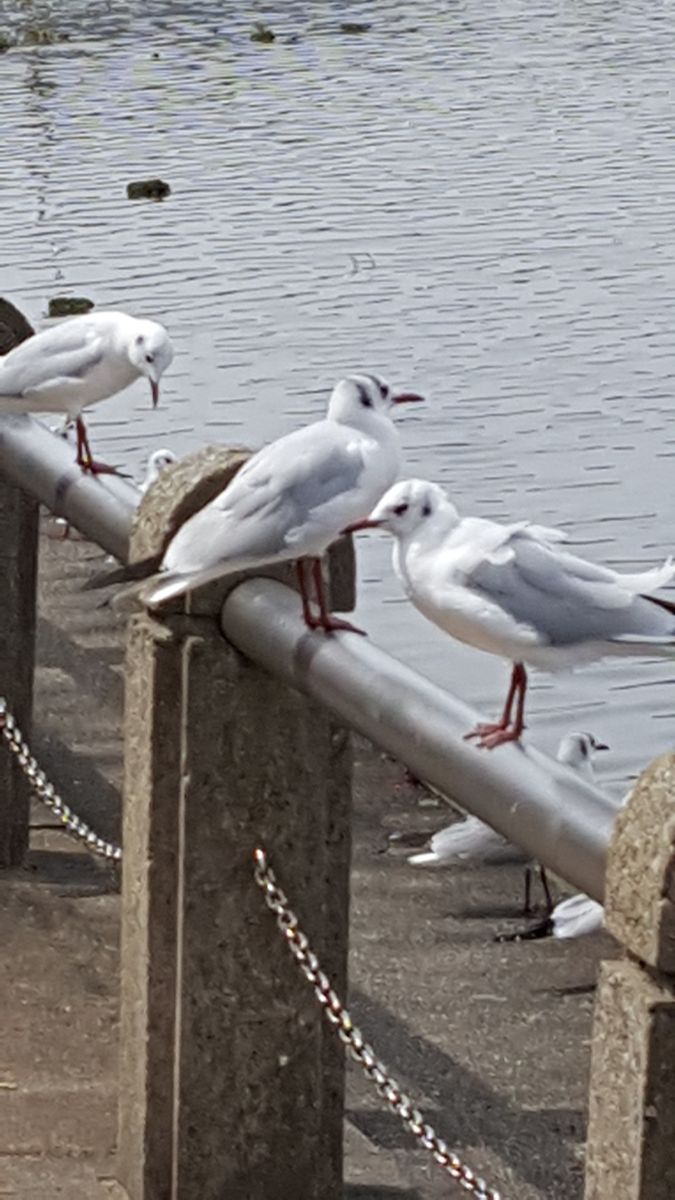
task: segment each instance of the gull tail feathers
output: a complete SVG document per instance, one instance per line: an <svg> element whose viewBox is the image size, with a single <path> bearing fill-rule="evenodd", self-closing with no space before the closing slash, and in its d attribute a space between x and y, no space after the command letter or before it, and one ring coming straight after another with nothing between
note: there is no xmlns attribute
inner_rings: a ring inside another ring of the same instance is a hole
<svg viewBox="0 0 675 1200"><path fill-rule="evenodd" d="M161 553L142 560L98 573L83 585L83 590L94 590L122 583L127 583L146 579L158 572L163 556Z"/></svg>
<svg viewBox="0 0 675 1200"><path fill-rule="evenodd" d="M675 615L675 603L662 598L649 595L646 595L642 597L655 605L656 605L671 614Z"/></svg>
<svg viewBox="0 0 675 1200"><path fill-rule="evenodd" d="M154 586L145 591L143 597L144 602L148 608L153 609L160 607L167 602L199 588L217 579L233 573L221 563L215 566L187 574L168 571L159 576Z"/></svg>
<svg viewBox="0 0 675 1200"><path fill-rule="evenodd" d="M432 851L420 853L409 856L407 860L410 865L417 866L434 866L439 867L441 863L436 853Z"/></svg>
<svg viewBox="0 0 675 1200"><path fill-rule="evenodd" d="M621 585L629 590L642 595L656 603L660 603L667 608L668 602L654 599L649 593L665 586L672 582L675 577L675 562L672 556L669 556L662 565L645 571L630 575L621 574L619 578ZM675 606L669 610L675 612Z"/></svg>

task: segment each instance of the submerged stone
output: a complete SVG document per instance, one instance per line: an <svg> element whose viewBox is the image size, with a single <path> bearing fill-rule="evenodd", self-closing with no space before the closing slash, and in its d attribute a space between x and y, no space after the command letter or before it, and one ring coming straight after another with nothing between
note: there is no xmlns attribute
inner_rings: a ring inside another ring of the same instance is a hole
<svg viewBox="0 0 675 1200"><path fill-rule="evenodd" d="M170 195L171 189L168 183L159 178L150 179L132 182L127 185L127 197L131 200L146 198L156 200L160 200L165 198Z"/></svg>
<svg viewBox="0 0 675 1200"><path fill-rule="evenodd" d="M84 297L68 297L62 296L49 299L48 312L49 317L58 317L84 314L91 310L94 306L94 302Z"/></svg>
<svg viewBox="0 0 675 1200"><path fill-rule="evenodd" d="M276 36L271 28L260 22L255 23L250 35L250 40L256 42L264 44L271 44L276 40Z"/></svg>

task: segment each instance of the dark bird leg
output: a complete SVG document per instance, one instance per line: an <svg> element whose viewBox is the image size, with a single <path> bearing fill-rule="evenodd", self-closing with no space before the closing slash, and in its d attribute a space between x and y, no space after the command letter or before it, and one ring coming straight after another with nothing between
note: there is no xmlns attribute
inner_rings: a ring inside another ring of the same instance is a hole
<svg viewBox="0 0 675 1200"><path fill-rule="evenodd" d="M531 893L532 873L529 864L525 869L524 875L525 885L524 895L523 916L530 916L532 911L531 904Z"/></svg>
<svg viewBox="0 0 675 1200"><path fill-rule="evenodd" d="M542 865L539 868L540 879L546 900L546 909L549 916L554 911L554 905L546 870Z"/></svg>
<svg viewBox="0 0 675 1200"><path fill-rule="evenodd" d="M527 685L527 676L525 668L522 663L514 663L511 679L504 709L500 720L495 723L478 725L476 729L465 735L465 739L477 739L480 748L491 749L508 742L518 741L525 727L524 720L524 710ZM511 720L515 701L516 711L515 720Z"/></svg>
<svg viewBox="0 0 675 1200"><path fill-rule="evenodd" d="M352 624L330 613L328 609L325 595L321 560L315 557L312 561L312 569L316 598L319 608L319 622L322 629L327 633L340 630L354 632L365 636L365 632Z"/></svg>

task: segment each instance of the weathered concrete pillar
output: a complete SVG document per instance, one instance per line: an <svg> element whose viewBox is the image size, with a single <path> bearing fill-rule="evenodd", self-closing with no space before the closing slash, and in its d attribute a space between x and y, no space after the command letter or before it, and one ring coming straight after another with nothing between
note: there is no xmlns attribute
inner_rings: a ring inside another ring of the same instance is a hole
<svg viewBox="0 0 675 1200"><path fill-rule="evenodd" d="M609 929L630 954L624 961L603 964L596 1007L592 1059L585 1200L671 1200L675 1194L675 755L660 757L641 777L628 804L620 814L610 852L606 886L606 921Z"/></svg>
<svg viewBox="0 0 675 1200"><path fill-rule="evenodd" d="M205 590L191 605L191 614L173 612L160 619L139 613L131 619L127 664L119 1178L132 1200L337 1200L341 1196L344 1053L281 939L252 879L252 851L264 845L326 968L342 990L346 984L351 761L349 735L302 696L280 684L249 663L225 642L213 614L203 613L209 595L219 611L221 598ZM136 558L152 553L157 500L149 496L138 526ZM173 503L189 484L177 468L170 491Z"/></svg>
<svg viewBox="0 0 675 1200"><path fill-rule="evenodd" d="M31 738L35 644L38 505L23 493L0 478L0 692L4 695L24 734ZM28 845L30 794L17 762L4 746L0 745L0 867L16 866L21 862Z"/></svg>
<svg viewBox="0 0 675 1200"><path fill-rule="evenodd" d="M5 696L24 733L30 738L32 723L33 678L34 674L38 506L26 495L0 478L0 693ZM0 745L0 867L16 866L21 862L28 846L30 794L16 760ZM0 298L0 356L33 334L33 329L20 312L9 302Z"/></svg>

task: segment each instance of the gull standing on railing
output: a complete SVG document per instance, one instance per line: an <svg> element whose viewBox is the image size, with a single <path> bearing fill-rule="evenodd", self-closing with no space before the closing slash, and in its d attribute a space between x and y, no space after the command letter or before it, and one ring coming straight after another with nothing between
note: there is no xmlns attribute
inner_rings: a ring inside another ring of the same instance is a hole
<svg viewBox="0 0 675 1200"><path fill-rule="evenodd" d="M400 465L400 445L391 417L394 407L423 399L415 393L395 393L386 381L375 375L363 375L346 377L335 386L324 419L282 437L252 456L216 498L186 521L170 542L159 569L166 574L143 599L150 609L221 576L274 563L296 560L304 621L310 629L361 631L327 611L320 557L348 523L367 514L397 476ZM89 586L101 586L144 575L157 567L154 559L95 578ZM318 605L318 617L310 609L313 597ZM310 568L315 596L311 596L308 575Z"/></svg>
<svg viewBox="0 0 675 1200"><path fill-rule="evenodd" d="M114 473L114 469L93 459L81 411L87 406L108 398L121 391L143 375L150 381L153 407L158 403L160 378L173 359L173 348L166 330L154 321L137 319L123 312L109 311L94 312L70 318L27 339L0 359L0 414L62 412L77 425L77 464L85 471L92 473Z"/></svg>
<svg viewBox="0 0 675 1200"><path fill-rule="evenodd" d="M478 818L470 815L458 822L443 828L431 837L428 848L408 857L408 863L414 866L434 869L484 865L527 864L524 913L528 914L530 907L530 859L528 855ZM593 756L597 751L608 750L607 746L588 732L572 732L561 739L556 756L558 762L571 768L590 780L595 779ZM552 905L545 869L541 868L541 877L552 917L557 910Z"/></svg>
<svg viewBox="0 0 675 1200"><path fill-rule="evenodd" d="M512 677L502 717L493 724L482 724L466 736L488 749L519 739L523 730L527 676L524 663L543 670L555 671L611 655L655 655L671 657L675 654L675 603L644 594L673 580L675 569L671 558L661 567L634 575L622 574L572 555L559 545L566 537L559 531L526 522L504 525L480 518L461 518L443 490L431 482L413 479L397 483L380 501L369 518L351 524L346 531L383 527L395 536L394 567L410 600L430 620L459 641L513 661Z"/></svg>

